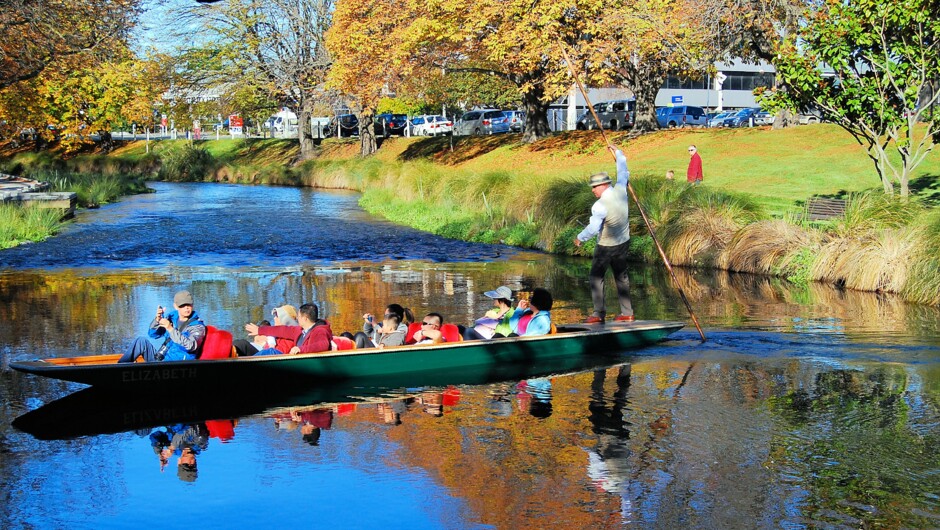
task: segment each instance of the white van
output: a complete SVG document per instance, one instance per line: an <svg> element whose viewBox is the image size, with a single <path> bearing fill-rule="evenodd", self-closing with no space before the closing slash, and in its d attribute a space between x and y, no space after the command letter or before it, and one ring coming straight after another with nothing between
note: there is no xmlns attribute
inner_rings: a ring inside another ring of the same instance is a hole
<svg viewBox="0 0 940 530"><path fill-rule="evenodd" d="M274 133L280 133L284 134L289 133L296 133L298 126L298 120L296 114L285 107L281 109L278 113L270 117L265 123L266 128L270 129Z"/></svg>

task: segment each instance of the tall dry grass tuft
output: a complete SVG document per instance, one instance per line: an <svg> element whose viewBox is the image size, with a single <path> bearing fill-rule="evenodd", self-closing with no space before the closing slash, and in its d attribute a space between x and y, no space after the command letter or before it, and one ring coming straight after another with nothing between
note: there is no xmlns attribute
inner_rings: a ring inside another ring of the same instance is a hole
<svg viewBox="0 0 940 530"><path fill-rule="evenodd" d="M841 236L850 236L873 229L892 228L898 228L909 225L923 212L923 207L915 203L896 197L889 196L879 192L866 192L868 193L852 194L848 199L844 219L834 226L834 232Z"/></svg>
<svg viewBox="0 0 940 530"><path fill-rule="evenodd" d="M923 231L913 259L913 265L908 276L908 281L902 292L907 299L917 302L933 305L940 305L940 211L935 211L922 219Z"/></svg>
<svg viewBox="0 0 940 530"><path fill-rule="evenodd" d="M731 241L736 233L746 225L759 220L764 216L758 204L748 197L695 187L687 187L681 192L659 231L667 255L674 264L690 266L714 266L720 254Z"/></svg>
<svg viewBox="0 0 940 530"><path fill-rule="evenodd" d="M717 266L729 270L761 274L781 274L786 276L790 272L799 253L804 249L811 249L814 253L820 246L819 232L807 230L784 220L765 220L748 225L739 231L718 257Z"/></svg>
<svg viewBox="0 0 940 530"><path fill-rule="evenodd" d="M923 232L922 227L913 225L890 229L871 229L845 237L837 237L823 244L810 272L812 279L828 282L858 290L882 292L901 292L907 282Z"/></svg>

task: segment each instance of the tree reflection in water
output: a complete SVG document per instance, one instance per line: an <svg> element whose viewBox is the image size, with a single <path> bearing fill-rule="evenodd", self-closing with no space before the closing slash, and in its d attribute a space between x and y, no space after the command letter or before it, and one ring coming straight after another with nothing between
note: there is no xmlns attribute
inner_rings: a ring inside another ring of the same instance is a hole
<svg viewBox="0 0 940 530"><path fill-rule="evenodd" d="M438 506L457 499L461 505L439 526L519 528L550 519L548 526L571 528L641 527L936 526L940 518L937 449L940 436L940 371L937 353L938 314L935 309L908 305L890 296L845 292L822 286L794 287L782 281L746 275L679 270L679 278L712 340L699 347L692 333L678 333L678 340L614 359L610 368L565 376L528 377L479 385L399 389L381 403L312 403L281 418L269 414L240 418L236 435L199 457L199 485L210 482L245 493L257 483L321 491L313 478L333 469L394 471L403 482L428 477L447 494L425 499ZM346 263L284 271L176 269L162 273L66 270L0 273L0 367L14 359L120 351L179 286L191 287L209 324L236 331L284 303L318 302L336 330L360 328L360 314L396 300L418 312L439 309L452 321L469 323L491 305L481 293L503 283L523 293L544 284L557 300L552 316L558 321L580 320L590 308L585 262L523 254L512 261L492 263ZM12 493L37 487L70 506L53 523L57 526L91 521L93 510L80 499L95 499L106 482L108 498L142 504L133 486L149 479L132 474L130 461L86 482L76 480L83 472L63 464L73 458L69 447L40 442L10 428L12 418L74 390L73 385L27 377L4 369L0 383L0 494L12 501L2 514L17 527L42 511L40 503ZM643 318L683 319L682 304L659 270L639 267L632 272L634 307ZM71 443L119 455L126 445L148 460L143 468L156 475L148 440L119 436L88 436ZM282 459L253 476L238 465L243 458ZM52 484L53 469L57 480L73 478L75 491L66 497ZM204 509L195 502L182 507L181 517L206 515ZM369 482L340 492L354 504ZM246 446L263 448L255 458L236 451ZM278 515L278 507L258 506L262 514ZM418 508L401 506L403 521Z"/></svg>

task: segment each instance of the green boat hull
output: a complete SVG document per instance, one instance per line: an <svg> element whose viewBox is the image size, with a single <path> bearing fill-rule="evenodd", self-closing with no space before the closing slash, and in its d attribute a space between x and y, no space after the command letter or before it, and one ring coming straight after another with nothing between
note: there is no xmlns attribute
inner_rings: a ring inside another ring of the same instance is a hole
<svg viewBox="0 0 940 530"><path fill-rule="evenodd" d="M545 336L509 338L489 341L463 341L457 343L348 351L314 354L250 357L204 361L116 364L112 361L96 363L95 357L75 358L83 361L72 364L56 359L10 363L11 367L22 372L127 392L158 388L238 388L244 385L308 385L320 382L339 382L353 380L393 379L400 376L432 373L436 375L469 371L476 373L498 372L507 365L537 366L548 361L558 370L575 369L582 364L583 357L620 353L657 343L684 326L681 322L639 321L628 324L560 326L559 333Z"/></svg>

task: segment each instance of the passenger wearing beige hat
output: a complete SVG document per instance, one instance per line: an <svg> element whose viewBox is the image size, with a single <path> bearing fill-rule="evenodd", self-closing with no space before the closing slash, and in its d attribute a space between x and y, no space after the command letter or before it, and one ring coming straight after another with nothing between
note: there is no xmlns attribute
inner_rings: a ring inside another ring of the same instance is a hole
<svg viewBox="0 0 940 530"><path fill-rule="evenodd" d="M206 335L206 326L193 309L194 301L191 292L183 290L174 295L174 310L167 313L162 306L157 306L156 317L152 320L148 334L150 339L164 339L163 343L158 349L145 337L138 337L125 354L119 359L119 363L135 362L138 357L142 357L146 362L190 360L196 359Z"/></svg>
<svg viewBox="0 0 940 530"><path fill-rule="evenodd" d="M512 302L513 296L512 290L504 285L483 294L493 300L494 307L485 313L483 317L476 320L473 327L469 327L463 330L463 336L465 340L483 340L507 336L512 332L509 323L513 310Z"/></svg>
<svg viewBox="0 0 940 530"><path fill-rule="evenodd" d="M609 145L617 161L617 181L614 185L609 175L605 172L592 175L588 181L597 200L592 207L590 220L588 226L574 238L574 244L578 246L596 236L597 240L589 276L591 287L593 306L593 312L585 323L600 324L605 322L606 310L604 297L605 277L608 268L612 269L617 289L620 308L620 315L614 320L627 322L635 320L629 294L629 283L627 265L627 256L630 236L629 231L629 200L627 189L629 174L626 157L621 150Z"/></svg>

